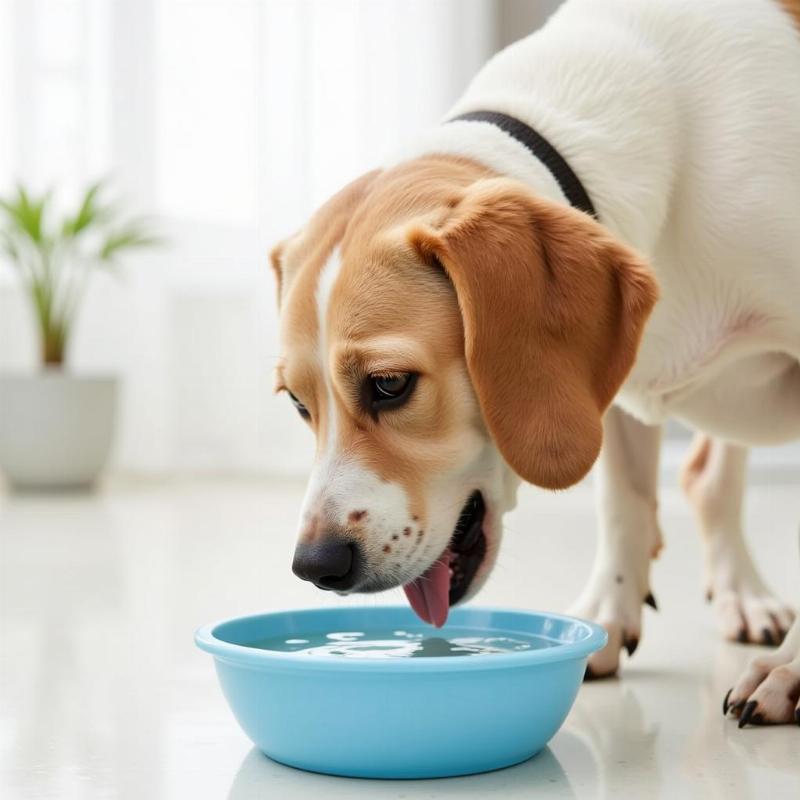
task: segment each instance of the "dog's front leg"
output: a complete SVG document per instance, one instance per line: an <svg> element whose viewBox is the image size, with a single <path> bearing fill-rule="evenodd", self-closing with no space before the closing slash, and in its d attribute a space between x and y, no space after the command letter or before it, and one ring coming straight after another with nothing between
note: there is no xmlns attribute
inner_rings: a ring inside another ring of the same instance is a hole
<svg viewBox="0 0 800 800"><path fill-rule="evenodd" d="M646 602L655 607L649 581L650 562L658 553L663 543L657 520L658 461L662 428L642 424L617 407L611 407L604 420L604 441L598 464L596 488L599 528L599 540L592 573L584 591L570 610L574 615L595 620L605 627L609 636L608 646L590 658L587 677L600 677L614 674L618 670L621 648L632 655L638 644L641 633L642 603Z"/></svg>

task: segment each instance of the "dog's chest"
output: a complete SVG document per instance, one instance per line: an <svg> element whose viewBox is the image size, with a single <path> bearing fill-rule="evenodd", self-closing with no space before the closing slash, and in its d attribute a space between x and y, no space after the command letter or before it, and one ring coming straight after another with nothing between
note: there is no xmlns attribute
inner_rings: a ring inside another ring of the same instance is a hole
<svg viewBox="0 0 800 800"><path fill-rule="evenodd" d="M800 332L795 319L774 317L766 307L737 302L727 309L721 296L708 295L705 306L679 308L667 301L657 311L656 318L644 337L634 368L615 400L626 411L647 424L661 424L672 416L681 418L695 427L740 441L752 440L753 444L766 443L761 427L752 425L754 417L764 416L764 408L792 406L787 393L797 393L798 381L794 373L800 373ZM782 424L795 427L794 417L800 422L800 396L793 399L797 415L789 413Z"/></svg>
<svg viewBox="0 0 800 800"><path fill-rule="evenodd" d="M767 350L750 354L743 346L735 349L740 352L732 357L712 359L703 364L688 365L680 380L668 384L664 375L656 378L644 385L628 382L617 395L616 403L629 413L647 424L655 425L664 423L671 416L683 417L691 421L692 409L700 403L712 402L721 407L727 403L738 404L745 393L752 397L768 399L774 391L775 382L787 368L796 363L793 358L785 353ZM757 399L753 406L758 406Z"/></svg>

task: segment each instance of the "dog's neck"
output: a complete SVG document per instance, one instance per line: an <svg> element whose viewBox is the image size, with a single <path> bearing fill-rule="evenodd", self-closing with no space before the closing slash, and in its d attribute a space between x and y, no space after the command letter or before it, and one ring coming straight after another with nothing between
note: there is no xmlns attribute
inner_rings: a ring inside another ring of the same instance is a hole
<svg viewBox="0 0 800 800"><path fill-rule="evenodd" d="M476 78L445 119L476 110L495 111L510 115L538 131L563 157L581 181L596 208L600 222L622 240L651 256L667 216L673 183L678 172L678 126L675 101L666 85L659 63L646 48L638 52L606 50L599 56L583 41L561 41L572 37L568 30L556 25L558 14L544 29L497 55ZM563 204L569 204L551 172L521 143L491 123L455 121L431 129L394 157L391 164L426 154L450 154L472 159L499 173L523 181L539 195ZM597 58L602 56L608 70L616 79L598 84L594 78ZM516 77L524 70L524 80Z"/></svg>
<svg viewBox="0 0 800 800"><path fill-rule="evenodd" d="M458 156L483 165L498 174L517 179L535 189L539 195L559 203L568 203L555 177L546 166L532 155L522 143L493 125L463 121L453 121L428 131L409 145L394 155L385 166L390 166L425 155L443 155Z"/></svg>
<svg viewBox="0 0 800 800"><path fill-rule="evenodd" d="M619 154L611 155L604 151L603 143L608 140L600 129L584 136L579 148L586 150L580 158L567 156L561 142L570 139L569 132L548 134L548 138L578 175L597 210L599 221L621 239L647 255L651 254L665 217L664 198L669 196L669 185L665 185L665 168L663 160L659 163L657 154L647 156L647 134L642 134L643 142L630 145L642 151L637 160L639 167L634 175L628 166L621 175L613 172L615 162L619 162ZM520 142L490 123L454 121L430 130L394 158L389 166L427 153L460 156L480 163L500 174L517 179L529 186L539 195L559 203L570 205L552 172ZM575 162L588 162L590 158L594 161L581 170ZM609 142L614 151L619 146Z"/></svg>

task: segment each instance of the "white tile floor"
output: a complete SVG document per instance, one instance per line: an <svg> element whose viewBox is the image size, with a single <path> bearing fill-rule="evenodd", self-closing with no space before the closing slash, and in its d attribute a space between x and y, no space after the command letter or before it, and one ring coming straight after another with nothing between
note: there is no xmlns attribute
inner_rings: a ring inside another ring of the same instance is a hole
<svg viewBox="0 0 800 800"><path fill-rule="evenodd" d="M756 648L720 643L700 591L700 547L679 493L668 487L661 498L667 546L654 571L653 586L662 611L647 611L642 645L619 679L584 686L571 716L548 750L526 764L500 772L467 778L418 782L357 781L307 774L277 765L253 750L231 717L218 690L211 659L193 648L192 631L201 623L247 611L323 603L399 601L400 593L345 601L318 592L290 575L294 520L302 488L295 484L199 482L164 485L113 484L96 497L0 497L0 797L16 800L90 798L153 800L292 798L441 798L450 797L699 798L800 797L800 730L795 726L740 731L719 712L724 690ZM487 603L558 609L574 598L587 574L594 547L591 490L582 487L555 496L526 489L512 518L500 563L481 599ZM760 542L757 560L777 590L796 603L800 578L797 544L800 498L797 483L751 489L747 511L750 540Z"/></svg>

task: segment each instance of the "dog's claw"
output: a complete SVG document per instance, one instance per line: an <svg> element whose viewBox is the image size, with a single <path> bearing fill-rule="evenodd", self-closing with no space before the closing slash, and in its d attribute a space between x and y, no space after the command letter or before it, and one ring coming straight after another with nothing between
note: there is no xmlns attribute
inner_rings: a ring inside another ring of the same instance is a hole
<svg viewBox="0 0 800 800"><path fill-rule="evenodd" d="M798 707L795 712L795 719L799 727L800 725L800 707Z"/></svg>
<svg viewBox="0 0 800 800"><path fill-rule="evenodd" d="M630 658L634 654L638 646L639 642L638 638L632 638L624 641L624 646Z"/></svg>
<svg viewBox="0 0 800 800"><path fill-rule="evenodd" d="M737 715L741 712L747 702L744 700L740 700L733 703L729 706L729 710L730 710L732 714Z"/></svg>
<svg viewBox="0 0 800 800"><path fill-rule="evenodd" d="M772 632L766 627L762 629L762 643L770 646L775 644L774 638Z"/></svg>
<svg viewBox="0 0 800 800"><path fill-rule="evenodd" d="M734 688L730 688L726 694L723 701L723 715L726 716L730 707L729 700L731 694Z"/></svg>
<svg viewBox="0 0 800 800"><path fill-rule="evenodd" d="M740 643L746 643L748 640L748 636L746 628L741 628L737 636L737 641Z"/></svg>
<svg viewBox="0 0 800 800"><path fill-rule="evenodd" d="M655 610L658 611L657 603L653 594L650 591L646 597L645 596L644 602L649 606Z"/></svg>
<svg viewBox="0 0 800 800"><path fill-rule="evenodd" d="M584 674L584 681L590 681L601 680L613 677L616 675L616 670L606 673L599 673L593 670L591 666L588 663Z"/></svg>
<svg viewBox="0 0 800 800"><path fill-rule="evenodd" d="M757 701L748 701L744 706L744 708L739 719L738 725L739 729L744 728L751 720L757 706Z"/></svg>

